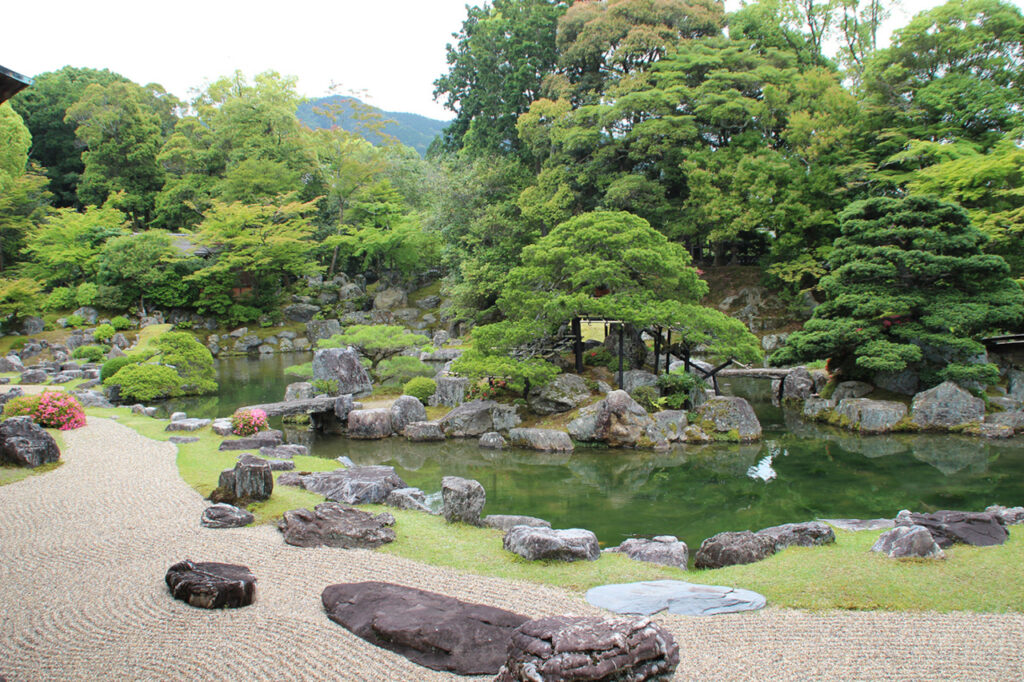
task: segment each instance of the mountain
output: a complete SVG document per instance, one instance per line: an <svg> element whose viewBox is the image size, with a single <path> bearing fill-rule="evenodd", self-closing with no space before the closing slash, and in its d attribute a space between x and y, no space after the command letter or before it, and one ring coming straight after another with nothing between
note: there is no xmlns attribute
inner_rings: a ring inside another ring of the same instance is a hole
<svg viewBox="0 0 1024 682"><path fill-rule="evenodd" d="M382 132L395 138L400 142L415 149L423 156L433 139L439 135L449 122L430 118L416 114L400 112L388 112L366 104L355 98L335 95L306 101L299 105L296 114L301 121L311 128L329 128L336 125L345 130L361 133L369 142L376 144L380 142L380 136L374 133L361 130L359 116L367 113L381 117L386 123ZM332 120L328 113L333 113L337 120Z"/></svg>

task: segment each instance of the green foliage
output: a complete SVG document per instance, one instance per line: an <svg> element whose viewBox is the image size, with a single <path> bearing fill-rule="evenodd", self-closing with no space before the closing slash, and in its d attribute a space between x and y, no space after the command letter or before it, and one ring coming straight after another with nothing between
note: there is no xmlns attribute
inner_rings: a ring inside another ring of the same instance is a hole
<svg viewBox="0 0 1024 682"><path fill-rule="evenodd" d="M382 384L389 383L403 384L415 377L427 377L435 375L435 370L418 358L404 355L398 355L380 362L375 371L375 375Z"/></svg>
<svg viewBox="0 0 1024 682"><path fill-rule="evenodd" d="M114 317L110 321L110 325L117 331L124 331L132 328L133 325L130 319L119 315Z"/></svg>
<svg viewBox="0 0 1024 682"><path fill-rule="evenodd" d="M0 104L0 194L4 193L14 180L25 173L28 161L28 154L31 143L31 135L22 118L8 103Z"/></svg>
<svg viewBox="0 0 1024 682"><path fill-rule="evenodd" d="M657 385L662 397L659 402L662 407L670 409L685 409L693 406L692 395L695 391L706 389L706 383L694 374L678 367L675 371L658 376Z"/></svg>
<svg viewBox="0 0 1024 682"><path fill-rule="evenodd" d="M48 286L76 286L83 281L94 279L98 267L101 248L107 239L124 234L125 216L122 212L109 206L98 208L90 206L80 213L71 209L60 209L47 219L43 226L26 238L26 249L32 260L24 266L25 274Z"/></svg>
<svg viewBox="0 0 1024 682"><path fill-rule="evenodd" d="M66 325L73 328L83 326L85 323L85 319L81 315L75 314L71 314L66 319Z"/></svg>
<svg viewBox="0 0 1024 682"><path fill-rule="evenodd" d="M311 378L313 374L312 362L311 362L288 366L284 368L284 373L301 377Z"/></svg>
<svg viewBox="0 0 1024 682"><path fill-rule="evenodd" d="M113 325L105 323L99 325L94 329L93 334L94 339L102 343L108 342L114 335L116 331Z"/></svg>
<svg viewBox="0 0 1024 682"><path fill-rule="evenodd" d="M3 407L2 415L4 419L12 417L23 416L32 416L39 406L41 395L22 395L10 399Z"/></svg>
<svg viewBox="0 0 1024 682"><path fill-rule="evenodd" d="M519 391L525 400L531 387L541 386L551 381L560 372L557 367L541 359L533 358L522 360L494 352L488 353L480 349L487 348L486 343L479 343L477 337L483 327L478 327L473 331L474 348L463 353L452 365L452 372L473 379L505 379L513 390Z"/></svg>
<svg viewBox="0 0 1024 682"><path fill-rule="evenodd" d="M198 268L198 259L180 256L174 248L170 237L158 231L151 231L123 235L109 240L102 247L96 281L107 288L108 306L126 308L137 303L142 311L146 311L146 302L163 306L181 306L192 301L195 295L184 279Z"/></svg>
<svg viewBox="0 0 1024 682"><path fill-rule="evenodd" d="M72 352L72 358L79 359L83 359L88 362L95 363L102 361L105 353L110 348L98 345L77 346Z"/></svg>
<svg viewBox="0 0 1024 682"><path fill-rule="evenodd" d="M33 280L24 278L17 279L0 279L0 321L15 322L21 318L36 313L42 301L41 288L39 284Z"/></svg>
<svg viewBox="0 0 1024 682"><path fill-rule="evenodd" d="M337 395L339 388L339 381L335 379L316 379L311 382L314 389L317 394Z"/></svg>
<svg viewBox="0 0 1024 682"><path fill-rule="evenodd" d="M84 282L79 284L75 291L75 302L80 306L90 306L96 301L98 294L98 286L91 282Z"/></svg>
<svg viewBox="0 0 1024 682"><path fill-rule="evenodd" d="M144 402L178 396L182 394L183 379L173 368L164 365L150 364L128 364L120 369L112 376L104 381L104 385L119 385L122 400Z"/></svg>
<svg viewBox="0 0 1024 682"><path fill-rule="evenodd" d="M630 395L636 402L648 412L656 412L660 410L658 389L653 386L639 386L632 391Z"/></svg>
<svg viewBox="0 0 1024 682"><path fill-rule="evenodd" d="M156 358L162 363L173 367L182 380L180 388L184 394L198 394L211 393L217 390L216 376L211 352L187 332L166 332L155 339L150 347L157 351Z"/></svg>
<svg viewBox="0 0 1024 682"><path fill-rule="evenodd" d="M431 378L424 376L417 376L406 382L403 388L403 393L417 398L422 404L427 405L429 398L436 392L436 382Z"/></svg>
<svg viewBox="0 0 1024 682"><path fill-rule="evenodd" d="M54 311L63 310L75 307L75 291L69 287L56 287L47 296L43 304L44 310Z"/></svg>
<svg viewBox="0 0 1024 682"><path fill-rule="evenodd" d="M830 261L832 274L821 281L827 298L801 332L792 333L784 347L771 356L774 364L792 364L798 361L829 358L829 368L847 378L871 378L876 372L897 373L909 368L919 373L926 387L947 379L993 383L998 376L995 366L971 362L985 350L978 338L988 333L1018 327L1024 314L1024 294L1019 285L1008 277L1009 268L1000 256L981 254L986 237L971 225L967 213L958 207L928 198L911 197L904 199L873 199L852 204L842 215L842 237L837 239Z"/></svg>
<svg viewBox="0 0 1024 682"><path fill-rule="evenodd" d="M587 351L583 355L583 361L585 365L604 367L608 367L613 362L617 363L617 359L605 346L600 346Z"/></svg>
<svg viewBox="0 0 1024 682"><path fill-rule="evenodd" d="M341 334L336 334L317 343L320 348L340 348L352 346L365 358L370 362L371 371L376 373L381 363L411 349L417 350L429 343L429 338L423 335L409 332L399 325L353 325Z"/></svg>
<svg viewBox="0 0 1024 682"><path fill-rule="evenodd" d="M107 379L115 375L123 367L133 364L137 364L145 360L145 356L137 354L129 354L112 358L105 361L102 365L100 371L100 378L105 384Z"/></svg>

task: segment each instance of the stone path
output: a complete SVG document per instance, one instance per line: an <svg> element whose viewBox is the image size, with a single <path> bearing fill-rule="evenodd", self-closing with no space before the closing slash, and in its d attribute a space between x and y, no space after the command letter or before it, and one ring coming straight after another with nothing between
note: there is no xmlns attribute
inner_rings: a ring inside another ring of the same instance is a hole
<svg viewBox="0 0 1024 682"><path fill-rule="evenodd" d="M200 528L199 517L206 504L176 473L174 445L148 440L114 421L92 417L85 429L65 433L64 465L54 471L0 488L0 676L9 680L157 679L162 680L434 680L458 678L428 670L358 639L326 618L318 596L331 583L370 580L389 581L517 611L529 616L598 614L578 593L463 574L369 551L289 547L273 526L220 530ZM703 618L661 615L656 618L674 633L682 649L678 680L937 679L999 680L1024 678L1024 615L849 613L815 614L770 608L757 613ZM162 579L169 565L184 558L249 565L258 578L256 602L250 607L224 611L201 611L171 598Z"/></svg>

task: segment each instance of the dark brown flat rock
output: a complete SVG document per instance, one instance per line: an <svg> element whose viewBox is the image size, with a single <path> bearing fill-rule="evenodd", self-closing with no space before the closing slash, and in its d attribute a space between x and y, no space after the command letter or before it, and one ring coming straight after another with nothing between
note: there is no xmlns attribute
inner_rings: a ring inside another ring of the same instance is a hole
<svg viewBox="0 0 1024 682"><path fill-rule="evenodd" d="M174 598L184 601L195 607L211 609L220 608L234 608L246 606L252 603L254 596L256 579L246 566L209 562L194 562L186 560L169 567L165 580Z"/></svg>
<svg viewBox="0 0 1024 682"><path fill-rule="evenodd" d="M330 585L322 592L322 601L329 618L368 642L401 655L418 664L434 670L453 672L462 675L495 675L505 660L512 631L529 619L523 616L494 607L464 602L448 596L383 582L364 582Z"/></svg>

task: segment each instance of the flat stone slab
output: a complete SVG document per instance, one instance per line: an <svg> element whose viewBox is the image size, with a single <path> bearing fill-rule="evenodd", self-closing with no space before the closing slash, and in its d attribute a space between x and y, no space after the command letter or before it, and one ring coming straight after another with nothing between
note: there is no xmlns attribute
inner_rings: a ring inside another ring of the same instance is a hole
<svg viewBox="0 0 1024 682"><path fill-rule="evenodd" d="M318 472L302 475L296 474L282 475L278 482L282 485L296 485L312 492L323 495L326 499L349 504L382 504L391 491L409 486L394 472L394 467L375 465L374 466L354 467L326 472Z"/></svg>
<svg viewBox="0 0 1024 682"><path fill-rule="evenodd" d="M463 675L495 675L504 662L513 630L528 620L525 616L489 606L469 603L448 596L383 582L363 582L330 585L322 592L322 602L328 617L365 641L403 656L418 664L434 670L447 671Z"/></svg>
<svg viewBox="0 0 1024 682"><path fill-rule="evenodd" d="M246 526L254 521L253 514L244 509L225 503L218 503L212 505L204 510L200 521L202 526L210 528L229 528Z"/></svg>
<svg viewBox="0 0 1024 682"><path fill-rule="evenodd" d="M394 520L390 513L375 515L333 502L325 502L315 506L313 510L299 509L286 511L278 524L279 530L283 533L285 542L293 546L306 547L326 546L348 549L374 549L395 540Z"/></svg>
<svg viewBox="0 0 1024 682"><path fill-rule="evenodd" d="M520 515L504 515L497 514L493 515L489 515L482 519L483 526L508 531L513 527L519 525L537 527L551 528L550 522L536 517Z"/></svg>
<svg viewBox="0 0 1024 682"><path fill-rule="evenodd" d="M337 397L318 397L313 398L294 400L288 400L280 402L255 405L240 408L236 411L260 409L264 411L268 417L275 416L290 416L306 414L316 414L334 411L334 407Z"/></svg>
<svg viewBox="0 0 1024 682"><path fill-rule="evenodd" d="M875 530L882 530L889 529L894 527L894 519L889 519L878 518L865 520L859 519L820 519L818 520L841 530L852 531Z"/></svg>
<svg viewBox="0 0 1024 682"><path fill-rule="evenodd" d="M719 586L695 584L673 580L660 580L598 586L587 591L586 598L591 605L621 614L651 615L666 610L671 614L703 616L762 609L766 603L765 596L749 590Z"/></svg>
<svg viewBox="0 0 1024 682"><path fill-rule="evenodd" d="M252 603L254 596L256 579L247 566L208 562L194 562L185 560L170 567L166 573L165 580L174 598L182 600L194 607L211 609L244 607Z"/></svg>
<svg viewBox="0 0 1024 682"><path fill-rule="evenodd" d="M190 436L172 436L168 438L169 442L176 444L186 444L200 441L198 437Z"/></svg>
<svg viewBox="0 0 1024 682"><path fill-rule="evenodd" d="M258 432L256 435L222 441L218 449L222 451L235 450L257 450L263 447L274 447L282 444L283 440L283 433L279 430L267 430Z"/></svg>
<svg viewBox="0 0 1024 682"><path fill-rule="evenodd" d="M211 424L211 419L191 418L185 418L172 421L168 425L164 430L169 432L182 431L191 432L196 431Z"/></svg>

